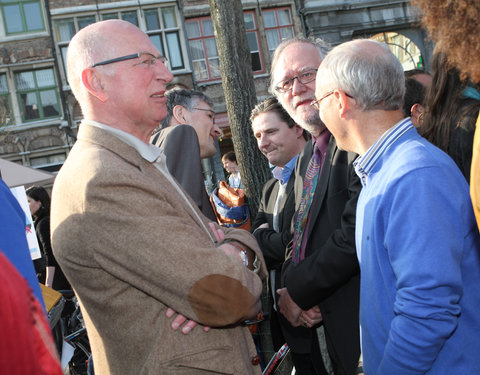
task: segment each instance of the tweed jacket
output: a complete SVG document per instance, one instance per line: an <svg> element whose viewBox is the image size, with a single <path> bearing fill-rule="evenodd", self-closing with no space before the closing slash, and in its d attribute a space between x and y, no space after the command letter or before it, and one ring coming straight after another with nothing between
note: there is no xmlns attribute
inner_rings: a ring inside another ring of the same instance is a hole
<svg viewBox="0 0 480 375"><path fill-rule="evenodd" d="M103 375L158 374L259 374L261 369L250 362L256 352L250 333L241 323L246 319L254 317L259 308L262 282L259 276L245 267L241 261L218 250L192 210L196 211L205 224L209 221L202 215L192 200L189 205L169 179L151 163L141 157L135 149L106 131L82 122L79 130L78 139L56 179L52 194L52 243L54 253L76 293L82 307L94 358L95 373ZM206 334L199 326L187 335L171 329L171 320L164 315L168 306L191 319L213 328ZM227 238L256 253L260 262L260 275L265 277L266 271L262 256L254 238L247 231L224 229Z"/></svg>
<svg viewBox="0 0 480 375"><path fill-rule="evenodd" d="M320 306L328 349L334 366L335 374L349 375L355 373L360 353L359 322L359 292L360 274L355 245L355 224L356 204L361 188L361 183L353 167L353 162L358 155L339 150L333 135L330 140L310 211L309 216L308 238L305 251L305 259L295 266L288 260L284 266L282 277L291 297L302 309L306 310L316 305ZM296 176L304 176L313 152L310 141L298 158L295 172ZM315 330L310 329L303 338L298 336L295 344L298 351L309 350L311 340ZM296 177L295 184L296 205L300 204L303 188L303 179Z"/></svg>
<svg viewBox="0 0 480 375"><path fill-rule="evenodd" d="M205 188L202 164L201 164L199 143L197 134L192 126L180 124L182 125L172 126L163 129L153 137L155 145L161 148L164 152L168 169L195 202L204 215L212 221L217 222L216 217Z"/></svg>

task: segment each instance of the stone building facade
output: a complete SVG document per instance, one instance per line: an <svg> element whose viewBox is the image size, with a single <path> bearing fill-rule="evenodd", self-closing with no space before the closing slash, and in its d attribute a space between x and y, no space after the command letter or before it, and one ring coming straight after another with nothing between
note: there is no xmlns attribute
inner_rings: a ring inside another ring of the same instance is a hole
<svg viewBox="0 0 480 375"><path fill-rule="evenodd" d="M82 115L67 82L64 65L65 53L71 38L79 29L98 20L120 18L134 23L147 33L157 47L169 59L169 66L175 77L173 83L202 91L213 99L217 122L223 129L226 136L218 143L219 155L232 148L216 47L208 0L17 0L0 0L0 157L26 165L57 172L75 141L76 131ZM407 0L376 1L365 0L242 0L247 39L251 53L257 98L261 100L268 96L269 75L272 52L281 40L299 34L322 37L335 44L358 37L370 37L393 32L405 36L417 46L423 62L428 64L432 47L424 43L425 35L416 25ZM218 155L205 164L208 178L218 179L223 173Z"/></svg>

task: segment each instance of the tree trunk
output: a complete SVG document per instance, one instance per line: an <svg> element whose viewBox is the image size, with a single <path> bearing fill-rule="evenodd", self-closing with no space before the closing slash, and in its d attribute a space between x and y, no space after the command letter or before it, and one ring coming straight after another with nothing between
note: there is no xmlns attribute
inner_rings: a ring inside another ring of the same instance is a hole
<svg viewBox="0 0 480 375"><path fill-rule="evenodd" d="M257 212L261 197L261 192L264 184L271 176L266 158L259 151L256 140L253 135L249 119L251 111L257 102L252 69L250 51L248 47L244 22L242 4L240 0L209 0L219 58L222 81L228 115L232 132L232 137L241 177L249 203L252 219Z"/></svg>

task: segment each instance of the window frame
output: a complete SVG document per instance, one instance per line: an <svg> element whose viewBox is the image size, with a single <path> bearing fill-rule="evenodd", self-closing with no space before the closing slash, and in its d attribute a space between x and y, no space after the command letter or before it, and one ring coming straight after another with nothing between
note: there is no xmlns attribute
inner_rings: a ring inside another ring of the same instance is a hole
<svg viewBox="0 0 480 375"><path fill-rule="evenodd" d="M53 119L58 119L62 118L63 112L58 90L58 84L55 73L55 70L53 66L42 67L17 70L13 71L13 82L15 89L15 95L18 107L20 118L23 124L48 120ZM39 117L32 119L26 119L26 109L20 95L34 92L37 100L36 102L40 104L37 109L39 112ZM41 92L52 91L54 91L56 100L56 104L58 107L58 115L45 116L42 103ZM32 72L34 77L35 87L34 89L18 89L17 75L26 72ZM38 79L35 72L48 69L51 70L53 79L53 85L41 87L38 86Z"/></svg>
<svg viewBox="0 0 480 375"><path fill-rule="evenodd" d="M211 72L211 67L209 61L217 59L219 63L218 50L216 46L216 41L214 33L205 35L203 21L208 20L212 25L213 30L213 22L210 16L204 17L198 17L187 20L185 20L185 24L192 23L197 23L201 35L194 37L190 38L187 31L187 38L189 49L190 47L190 41L200 41L203 49L203 59L195 59L191 56L193 65L192 68L193 73L196 77L198 82L204 82L221 80L221 76L220 71L218 76L213 76ZM207 79L200 79L197 75L195 68L195 63L200 61L204 61L207 73ZM217 54L214 56L209 56L206 44L206 40L215 40L215 47Z"/></svg>
<svg viewBox="0 0 480 375"><path fill-rule="evenodd" d="M279 45L283 41L281 31L283 29L291 29L292 35L295 36L295 29L293 19L292 11L290 7L286 5L286 7L271 8L267 9L262 9L261 13L264 18L264 14L272 12L274 13L276 22L276 26L272 26L266 27L264 21L264 28L266 41L269 52L272 58L274 51L278 45L271 47L268 42L267 31L275 30L278 32L279 40ZM280 25L280 19L278 13L284 10L288 10L291 24L286 25Z"/></svg>
<svg viewBox="0 0 480 375"><path fill-rule="evenodd" d="M9 1L7 2L0 0L1 26L1 35L4 36L6 40L17 39L20 37L26 38L24 37L30 38L36 34L44 35L48 33L46 26L46 19L43 4L41 0L25 0ZM8 32L7 27L6 17L4 9L5 6L11 6L16 5L18 6L21 19L22 23L22 30L14 32ZM25 13L24 4L38 4L40 20L42 24L42 28L32 30L28 30L28 25L27 18Z"/></svg>
<svg viewBox="0 0 480 375"><path fill-rule="evenodd" d="M263 57L263 52L261 48L260 40L259 36L258 23L256 15L254 11L252 10L246 10L248 11L244 11L244 18L245 20L245 15L252 15L253 22L254 24L254 28L252 29L247 29L246 27L246 34L254 34L255 36L256 41L257 45L257 50L254 51L250 50L251 56L254 53L258 53L259 56L260 68L261 69L253 71L253 66L252 68L253 74L256 75L265 73L265 65ZM248 38L247 41L248 43ZM250 45L249 48L250 49Z"/></svg>
<svg viewBox="0 0 480 375"><path fill-rule="evenodd" d="M7 90L5 93L0 91L0 100L5 97L7 100L7 110L9 111L10 117L8 122L3 122L3 119L0 118L0 127L14 125L15 123L15 115L14 110L12 105L11 94L9 87L8 77L8 73L6 71L4 72L0 72L0 80L3 75L5 77L5 81Z"/></svg>
<svg viewBox="0 0 480 375"><path fill-rule="evenodd" d="M179 17L178 9L176 5L170 5L161 7L152 5L152 8L144 6L142 9L143 13L142 14L145 25L143 30L149 37L152 35L161 35L163 54L167 58L169 70L173 73L177 71L182 71L186 69L185 52L182 43L183 38L181 25L181 21ZM172 55L167 35L176 34L177 38L176 39L178 44L178 50L180 54L181 65L172 65L175 60ZM159 23L160 29L154 29L148 30L146 21L145 12L150 10L156 10ZM175 21L175 26L171 27L167 26L164 17L164 9L167 9L172 7Z"/></svg>
<svg viewBox="0 0 480 375"><path fill-rule="evenodd" d="M205 63L208 77L205 79L199 78L194 66L192 66L192 70L197 82L202 83L214 82L222 80L221 75L212 77L210 64L207 62L218 57L218 48L216 56L209 56L205 40L211 39L216 40L215 35L205 35L202 21L207 20L211 20L211 16L204 16L202 17L193 17L185 20L185 25L192 23L197 23L200 34L199 36L190 37L186 29L186 36L189 49L190 47L190 42L195 41L200 41L203 49L203 59L192 59L193 64L198 61L204 61ZM259 61L261 66L260 70L253 71L253 75L259 75L265 73L265 64L259 36L258 23L255 11L251 10L243 10L244 18L246 14L254 16L253 17L254 28L246 29L246 33L253 33L255 36L255 40L257 44L257 50L250 50L250 45L249 48L251 54L258 53L259 57Z"/></svg>
<svg viewBox="0 0 480 375"><path fill-rule="evenodd" d="M148 35L160 35L164 54L167 59L167 65L172 73L181 73L188 69L188 61L186 51L187 46L184 38L178 6L175 4L162 5L152 4L150 6L142 5L142 6L107 8L102 9L100 12L94 11L86 11L75 13L75 12L58 14L52 17L53 23L53 34L55 42L55 47L61 59L62 65L62 80L64 84L68 86L64 53L68 47L72 36L67 40L60 40L57 24L63 21L73 21L73 35L80 30L79 19L90 17L94 17L95 21L102 20L104 15L116 14L120 20L123 14L136 12L137 26ZM151 30L147 30L147 22L145 16L145 11L157 10L160 29ZM172 7L176 26L174 27L164 27L163 9ZM167 40L167 34L172 34L176 32L178 44L178 51L169 52L171 47ZM172 63L176 60L170 56L178 52L181 65L172 67ZM114 19L112 17L107 19Z"/></svg>

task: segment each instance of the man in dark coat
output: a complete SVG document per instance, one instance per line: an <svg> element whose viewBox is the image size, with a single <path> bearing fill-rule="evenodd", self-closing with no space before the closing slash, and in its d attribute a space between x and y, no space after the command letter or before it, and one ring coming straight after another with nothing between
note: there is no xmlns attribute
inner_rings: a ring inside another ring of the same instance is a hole
<svg viewBox="0 0 480 375"><path fill-rule="evenodd" d="M167 167L169 171L193 199L204 215L216 223L216 218L207 194L205 187L202 163L202 159L210 157L216 153L215 140L222 134L220 129L214 122L215 114L212 108L213 104L211 100L201 92L190 90L172 90L166 93L167 101L167 116L162 123L163 129L152 137L152 142L163 150L166 157Z"/></svg>
<svg viewBox="0 0 480 375"><path fill-rule="evenodd" d="M284 263L282 278L285 287L279 291L280 297L278 303L281 312L293 326L302 325L308 329L301 334L287 339L292 351L292 357L298 374L354 374L360 354L359 329L359 269L355 248L355 208L361 185L352 165L356 155L338 149L336 142L320 119L318 111L310 105L314 99L316 74L319 65L328 51L328 46L321 40L313 41L295 38L284 42L277 47L272 61L271 90L293 119L312 135L312 143L307 145L297 161L295 187L296 205L298 209L293 221L294 229L291 258ZM320 349L326 344L328 355L323 349L323 359Z"/></svg>

